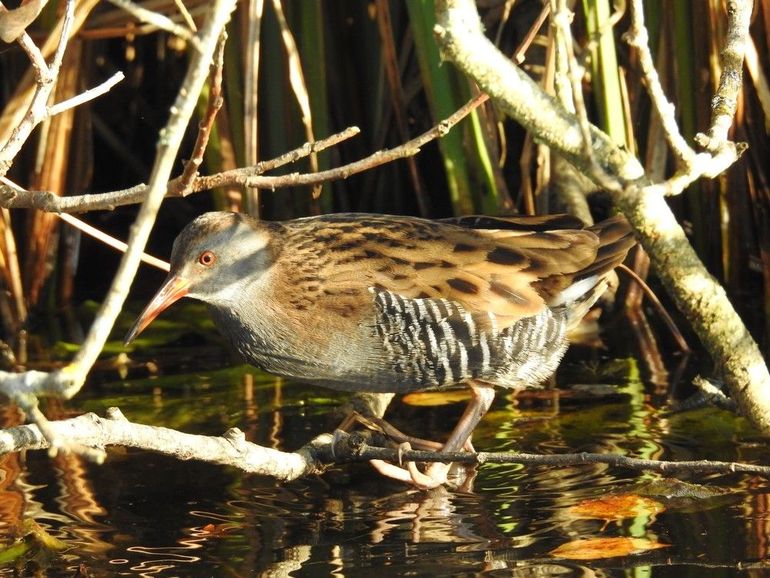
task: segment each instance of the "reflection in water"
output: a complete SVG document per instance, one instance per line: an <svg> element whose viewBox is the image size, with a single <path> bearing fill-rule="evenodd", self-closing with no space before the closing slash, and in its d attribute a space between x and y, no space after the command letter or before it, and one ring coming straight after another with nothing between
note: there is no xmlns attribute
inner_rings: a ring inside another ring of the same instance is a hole
<svg viewBox="0 0 770 578"><path fill-rule="evenodd" d="M630 567L653 576L739 576L738 562L750 565L767 557L770 538L767 481L742 476L710 476L689 482L735 489L728 501L676 501L670 496L654 496L666 506L660 514L642 513L616 520L571 517L570 507L617 492L630 493L655 476L614 469L599 464L555 469L488 464L474 472L473 491L437 490L422 493L377 476L365 463L333 467L326 475L284 484L215 466L175 461L160 456L115 449L104 466L87 465L74 458L50 460L44 453L31 453L24 468L12 460L4 463L0 499L1 530L6 538L23 517L32 517L71 548L45 561L49 574L71 576L81 563L94 576L432 576L476 575L483 572L496 576L627 576ZM740 420L716 409L663 417L640 380L598 376L578 390L519 398L502 394L473 439L478 450L552 453L598 451L668 459L719 459L770 462L766 444ZM316 387L279 383L246 367L205 373L193 367L186 375L104 385L92 398L74 400L72 411L100 411L117 404L130 419L215 435L237 425L255 442L284 449L298 447L335 424L334 409L344 401L338 394ZM548 553L567 542L608 537L631 537L670 544L670 548L601 561L581 562L554 558ZM405 430L418 435L453 423L463 404L432 408L404 406L396 403L393 412Z"/></svg>
<svg viewBox="0 0 770 578"><path fill-rule="evenodd" d="M147 557L151 559L130 567L131 570L142 575L156 575L165 570L174 568L180 571L183 564L193 564L201 559L197 556L185 555L180 553L184 546L196 551L203 546L196 540L180 540L180 547L152 547L134 546L127 548L127 551L132 553L137 554L141 557Z"/></svg>

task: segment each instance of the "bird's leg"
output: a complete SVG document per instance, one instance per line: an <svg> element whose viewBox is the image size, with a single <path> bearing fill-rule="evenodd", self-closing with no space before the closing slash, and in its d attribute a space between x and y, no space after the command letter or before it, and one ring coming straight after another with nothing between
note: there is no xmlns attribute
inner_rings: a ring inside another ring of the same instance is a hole
<svg viewBox="0 0 770 578"><path fill-rule="evenodd" d="M412 448L428 451L440 451L444 445L440 442L414 437L404 433L382 418L371 416L364 416L356 412L353 412L344 418L336 430L346 432L352 430L354 425L360 425L369 430L378 432L390 439L400 444L408 443ZM472 446L468 451L473 451Z"/></svg>
<svg viewBox="0 0 770 578"><path fill-rule="evenodd" d="M389 438L399 443L399 451L410 450L414 447L426 451L440 451L444 445L439 442L413 437L403 433L384 419L371 416L364 416L354 411L343 420L335 431L332 445L334 449L338 434L342 431L346 432L350 430L357 424L374 431L378 431ZM378 459L370 460L370 464L382 475L408 483L412 483L412 476L405 468ZM473 451L470 439L467 444L467 451Z"/></svg>
<svg viewBox="0 0 770 578"><path fill-rule="evenodd" d="M465 446L479 422L488 411L494 399L495 392L492 386L480 382L472 381L469 384L472 396L463 414L441 451L447 453L457 451ZM445 483L452 463L434 462L427 466L425 473L420 472L413 463L407 464L414 484L423 489L433 488Z"/></svg>
<svg viewBox="0 0 770 578"><path fill-rule="evenodd" d="M472 397L462 416L442 448L441 452L455 452L461 448L466 447L473 431L479 422L488 411L494 399L494 387L480 382L472 381L468 383L472 393ZM452 463L436 462L429 464L424 473L419 471L414 461L406 464L407 470L389 463L372 461L372 465L382 474L392 478L412 484L421 489L429 489L444 484L447 480L447 475Z"/></svg>

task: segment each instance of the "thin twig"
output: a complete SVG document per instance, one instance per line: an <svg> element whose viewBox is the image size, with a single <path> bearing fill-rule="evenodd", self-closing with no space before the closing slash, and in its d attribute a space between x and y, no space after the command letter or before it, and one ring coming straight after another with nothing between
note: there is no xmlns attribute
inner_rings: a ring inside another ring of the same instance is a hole
<svg viewBox="0 0 770 578"><path fill-rule="evenodd" d="M406 140L409 134L407 118L407 105L402 83L394 37L390 8L390 0L376 0L376 18L383 57L383 64L390 94L391 103L391 114L395 117L396 127L400 140ZM414 157L407 157L407 164L408 174L415 193L420 215L429 216L429 204L424 185Z"/></svg>
<svg viewBox="0 0 770 578"><path fill-rule="evenodd" d="M473 98L449 117L417 137L395 148L377 152L363 159L338 168L311 174L293 174L278 176L260 176L265 172L295 161L311 153L320 151L358 134L359 128L352 127L325 139L303 145L272 160L262 162L254 166L236 169L208 176L198 176L183 193L188 194L223 186L242 185L263 187L270 190L297 185L312 185L345 178L395 160L416 154L427 142L441 137L463 118L489 99L484 93ZM8 208L34 208L45 211L74 213L95 210L111 210L118 206L134 204L142 200L147 193L147 186L142 184L123 190L96 194L72 196L61 196L45 191L20 191L0 184L0 206ZM169 182L167 196L179 196L183 194L179 177Z"/></svg>
<svg viewBox="0 0 770 578"><path fill-rule="evenodd" d="M63 213L77 213L98 210L113 210L115 207L139 203L146 196L148 188L144 183L123 190L92 194L60 196L48 191L27 191L0 181L0 208L30 208L48 212ZM222 181L226 184L235 184L238 175L248 175L257 174L283 166L306 156L314 150L319 152L359 134L360 130L356 127L350 127L340 132L314 143L306 143L274 159L261 162L254 166L237 169L216 175L196 178L187 193L197 192L218 186ZM182 196L182 181L178 177L169 181L167 197ZM212 183L212 179L221 179L222 180Z"/></svg>
<svg viewBox="0 0 770 578"><path fill-rule="evenodd" d="M223 65L224 51L227 35L225 30L219 40L211 66L209 89L207 108L203 118L199 124L198 133L191 157L185 164L182 175L177 178L181 196L185 196L203 161L203 157L208 144L211 132L216 116L223 104L222 91Z"/></svg>
<svg viewBox="0 0 770 578"><path fill-rule="evenodd" d="M727 171L740 157L747 148L746 143L733 143L729 142L714 152L705 152L696 154L691 160L690 165L683 170L677 172L666 181L644 187L650 192L667 196L674 196L682 193L694 182L702 178L713 178Z"/></svg>
<svg viewBox="0 0 770 578"><path fill-rule="evenodd" d="M42 54L29 35L25 32L17 41L18 43L27 55L34 70L36 78L38 82L43 81L49 76L49 69Z"/></svg>
<svg viewBox="0 0 770 578"><path fill-rule="evenodd" d="M282 40L288 61L288 79L301 113L301 120L304 128L307 141L311 142L315 140L312 123L312 114L308 92L297 45L284 13L282 0L272 0L273 9L278 22ZM314 152L309 157L310 168L313 173L318 172L319 165L317 156ZM315 183L312 195L313 199L317 199L321 192L320 183Z"/></svg>
<svg viewBox="0 0 770 578"><path fill-rule="evenodd" d="M660 317L668 328L674 339L683 353L689 353L691 351L684 337L671 317L666 309L660 301L655 293L644 280L635 271L624 264L618 265L618 268L631 277L637 284L650 301Z"/></svg>
<svg viewBox="0 0 770 578"><path fill-rule="evenodd" d="M447 452L374 447L368 444L364 435L335 432L335 442L330 455L320 454L323 459L332 458L336 461L368 461L374 459L380 459L395 463L406 462L449 462L467 464L504 463L534 466L576 466L599 463L639 471L651 471L668 474L677 473L744 473L770 477L770 466L757 465L738 462L729 462L706 460L669 461L635 458L616 454L580 453L547 455L512 452Z"/></svg>
<svg viewBox="0 0 770 578"><path fill-rule="evenodd" d="M264 7L264 0L252 0L248 2L246 46L244 48L244 85L255 87L259 86L260 76L260 59L262 44L261 36ZM258 112L259 90L248 90L244 96L244 153L246 165L257 165L259 158L259 116ZM246 189L245 194L245 210L251 214L258 217L260 213L260 191L256 189Z"/></svg>
<svg viewBox="0 0 770 578"><path fill-rule="evenodd" d="M544 4L537 18L533 23L515 50L511 58L516 64L521 65L525 60L526 53L540 31L543 24L549 16L551 9L550 4ZM499 34L502 29L501 25L495 44L499 46ZM505 11L510 10L510 4L506 2Z"/></svg>
<svg viewBox="0 0 770 578"><path fill-rule="evenodd" d="M147 9L128 0L108 0L113 5L124 10L141 22L147 23L176 36L188 42L200 53L202 47L198 38L190 28L178 24L169 18L157 12Z"/></svg>
<svg viewBox="0 0 770 578"><path fill-rule="evenodd" d="M71 215L64 213L59 213L58 217L70 225L82 231L88 235L109 246L121 252L126 252L128 245L122 242L77 218ZM166 272L170 271L170 265L163 260L143 252L141 255L141 261Z"/></svg>
<svg viewBox="0 0 770 578"><path fill-rule="evenodd" d="M644 8L642 0L631 0L631 24L628 31L624 37L627 43L637 51L643 81L652 102L653 106L661 121L665 137L677 160L677 167L688 169L694 160L695 152L688 144L682 136L677 123L675 106L668 100L662 87L659 76L655 67L649 45L649 37L644 18Z"/></svg>
<svg viewBox="0 0 770 578"><path fill-rule="evenodd" d="M55 81L58 76L64 53L75 19L74 0L67 0L61 35L50 66L47 66L41 52L29 39L25 32L19 40L20 45L27 51L36 74L36 88L32 99L22 121L16 126L7 142L0 146L0 176L4 176L10 168L15 158L35 127L47 117L48 113L47 102L55 86Z"/></svg>
<svg viewBox="0 0 770 578"><path fill-rule="evenodd" d="M119 71L111 77L95 87L73 97L58 103L49 107L47 113L50 118L65 111L80 105L86 102L94 99L106 93L115 85L124 79L124 73Z"/></svg>
<svg viewBox="0 0 770 578"><path fill-rule="evenodd" d="M556 30L557 46L563 48L566 52L574 109L583 140L583 154L588 163L591 178L605 189L612 191L621 190L620 181L607 173L597 161L593 148L594 140L583 95L582 80L584 69L577 60L574 50L574 42L571 31L571 13L565 0L552 0L552 21Z"/></svg>
<svg viewBox="0 0 770 578"><path fill-rule="evenodd" d="M446 134L451 128L471 112L488 100L488 95L481 93L473 98L449 117L415 138L397 147L377 152L365 158L341 167L312 174L301 174L297 173L278 177L271 177L261 176L247 177L243 182L249 186L257 186L261 188L276 188L290 186L316 184L339 179L344 179L356 174L392 161L417 154L423 145Z"/></svg>
<svg viewBox="0 0 770 578"><path fill-rule="evenodd" d="M190 12L184 4L183 0L175 0L175 4L185 22L192 32L197 32L197 27L192 16Z"/></svg>

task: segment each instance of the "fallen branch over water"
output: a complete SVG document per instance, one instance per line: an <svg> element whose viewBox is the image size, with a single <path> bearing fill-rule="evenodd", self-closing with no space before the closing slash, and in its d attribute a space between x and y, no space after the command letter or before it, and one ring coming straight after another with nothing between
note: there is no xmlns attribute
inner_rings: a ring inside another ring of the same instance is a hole
<svg viewBox="0 0 770 578"><path fill-rule="evenodd" d="M196 460L232 467L286 481L321 472L329 464L368 461L376 458L393 462L453 462L472 465L488 463L515 463L530 466L577 466L591 464L603 464L638 471L652 471L664 474L691 473L742 473L770 478L770 466L706 460L668 461L634 458L613 454L585 453L546 455L511 452L446 453L378 447L370 444L371 432L323 434L295 452L284 452L249 442L238 428L229 429L221 437L189 434L167 428L134 423L127 420L118 408L110 408L105 419L91 412L72 419L48 422L57 436L66 437L69 441L102 451L108 446L124 446L163 454L182 460ZM19 451L48 449L50 445L37 426L32 424L0 430L0 455Z"/></svg>

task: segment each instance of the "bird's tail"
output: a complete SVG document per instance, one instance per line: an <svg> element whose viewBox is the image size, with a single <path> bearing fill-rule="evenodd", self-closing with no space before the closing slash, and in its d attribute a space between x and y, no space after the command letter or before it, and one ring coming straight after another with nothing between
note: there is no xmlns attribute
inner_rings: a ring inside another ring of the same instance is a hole
<svg viewBox="0 0 770 578"><path fill-rule="evenodd" d="M574 329L608 287L614 275L614 269L623 262L628 252L636 243L633 230L623 215L618 215L587 228L598 236L599 242L596 259L588 266L575 275L573 283L559 294L559 303L550 303L551 307L562 305L567 319L567 325L569 329Z"/></svg>

